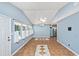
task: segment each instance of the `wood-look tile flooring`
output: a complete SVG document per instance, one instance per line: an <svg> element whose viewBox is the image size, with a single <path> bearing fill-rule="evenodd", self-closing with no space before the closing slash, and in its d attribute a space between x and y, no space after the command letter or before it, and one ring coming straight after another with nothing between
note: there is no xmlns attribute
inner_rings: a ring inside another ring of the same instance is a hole
<svg viewBox="0 0 79 59"><path fill-rule="evenodd" d="M74 54L63 46L59 43L57 42L56 38L50 38L50 40L38 40L32 39L21 49L13 56L34 56L35 54L35 50L37 45L41 44L45 44L48 45L49 51L52 57L53 56L75 56L75 54Z"/></svg>

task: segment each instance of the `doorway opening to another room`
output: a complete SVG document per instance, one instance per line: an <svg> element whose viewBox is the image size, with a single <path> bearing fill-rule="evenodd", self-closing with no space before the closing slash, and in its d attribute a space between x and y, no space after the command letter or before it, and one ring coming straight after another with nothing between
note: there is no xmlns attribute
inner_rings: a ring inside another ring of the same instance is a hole
<svg viewBox="0 0 79 59"><path fill-rule="evenodd" d="M50 28L50 36L51 38L55 38L56 40L57 36L57 25L55 24L53 25L51 25Z"/></svg>

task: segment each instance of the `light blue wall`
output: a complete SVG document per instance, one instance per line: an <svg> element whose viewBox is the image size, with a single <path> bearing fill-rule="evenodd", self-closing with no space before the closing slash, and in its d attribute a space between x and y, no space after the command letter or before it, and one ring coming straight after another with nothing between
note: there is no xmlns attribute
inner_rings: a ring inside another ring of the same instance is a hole
<svg viewBox="0 0 79 59"><path fill-rule="evenodd" d="M32 24L23 12L18 8L17 8L11 4L6 2L0 2L0 14L6 15L7 16L13 19L15 19L20 22L24 24L27 24L32 25ZM11 42L11 50L12 48L11 53L13 53L26 42L27 42L32 38L32 34L31 36L27 37L23 40L21 40L18 44L13 42L15 41L12 39Z"/></svg>
<svg viewBox="0 0 79 59"><path fill-rule="evenodd" d="M61 17L65 16L65 18L68 14L69 16L69 13L73 13L79 11L79 4L76 5L76 2L70 2L68 3L64 6L64 7L59 10L54 18L56 20Z"/></svg>
<svg viewBox="0 0 79 59"><path fill-rule="evenodd" d="M21 10L17 8L13 5L11 3L5 2L0 2L0 13L12 18L13 19L15 19L22 22L26 24L31 24L31 23L28 19L26 15L25 17L25 15Z"/></svg>
<svg viewBox="0 0 79 59"><path fill-rule="evenodd" d="M32 37L50 37L50 26L48 25L41 26L39 25L33 25L34 32L34 36Z"/></svg>
<svg viewBox="0 0 79 59"><path fill-rule="evenodd" d="M31 36L27 37L26 38L19 41L17 45L17 43L14 43L13 39L12 41L12 45L11 50L12 48L11 53L13 53L25 43L27 43L30 39L31 41L31 39L33 35L33 33Z"/></svg>
<svg viewBox="0 0 79 59"><path fill-rule="evenodd" d="M58 32L57 30L57 36L58 40L64 44L66 46L77 53L78 55L79 53L79 13L77 13L73 15L66 18L65 18L57 24L58 30L57 28ZM68 31L68 27L72 27L72 31ZM70 44L70 46L67 45Z"/></svg>

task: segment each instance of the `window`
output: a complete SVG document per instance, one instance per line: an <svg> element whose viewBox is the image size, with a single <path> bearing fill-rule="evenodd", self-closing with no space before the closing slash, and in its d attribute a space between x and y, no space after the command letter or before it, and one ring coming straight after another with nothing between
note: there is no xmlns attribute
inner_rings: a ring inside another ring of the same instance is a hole
<svg viewBox="0 0 79 59"><path fill-rule="evenodd" d="M15 22L15 31L14 38L14 42L17 43L21 40L24 39L29 36L33 33L33 30L31 25L26 25L19 22Z"/></svg>
<svg viewBox="0 0 79 59"><path fill-rule="evenodd" d="M23 31L25 31L25 29L26 31L25 26L21 26L23 27Z"/></svg>
<svg viewBox="0 0 79 59"><path fill-rule="evenodd" d="M23 40L26 36L26 25L22 24L22 38Z"/></svg>
<svg viewBox="0 0 79 59"><path fill-rule="evenodd" d="M21 27L19 25L15 25L15 32L18 32L20 37L21 33L20 30L21 32Z"/></svg>
<svg viewBox="0 0 79 59"><path fill-rule="evenodd" d="M19 41L21 38L21 23L17 22L15 22L15 31L14 38L14 42L19 42Z"/></svg>
<svg viewBox="0 0 79 59"><path fill-rule="evenodd" d="M31 25L28 26L29 34L29 35L33 34L33 29Z"/></svg>
<svg viewBox="0 0 79 59"><path fill-rule="evenodd" d="M26 25L26 37L30 36L29 35L28 25Z"/></svg>

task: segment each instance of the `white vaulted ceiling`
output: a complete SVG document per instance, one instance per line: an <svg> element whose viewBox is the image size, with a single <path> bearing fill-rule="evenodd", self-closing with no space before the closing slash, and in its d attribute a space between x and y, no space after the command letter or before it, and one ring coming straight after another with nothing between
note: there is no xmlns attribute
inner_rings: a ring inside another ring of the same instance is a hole
<svg viewBox="0 0 79 59"><path fill-rule="evenodd" d="M59 10L63 7L65 7L63 6L67 4L67 2L11 2L11 3L19 8L23 11L33 24L39 24L40 23L39 19L40 21L40 18L42 18L46 17L47 19L46 24L52 24L51 20L52 22L53 20L54 15L55 16L58 11Z"/></svg>

